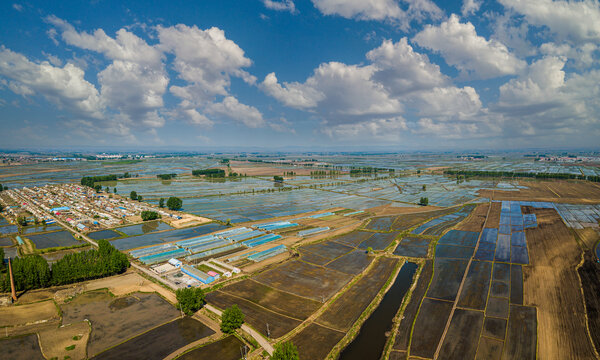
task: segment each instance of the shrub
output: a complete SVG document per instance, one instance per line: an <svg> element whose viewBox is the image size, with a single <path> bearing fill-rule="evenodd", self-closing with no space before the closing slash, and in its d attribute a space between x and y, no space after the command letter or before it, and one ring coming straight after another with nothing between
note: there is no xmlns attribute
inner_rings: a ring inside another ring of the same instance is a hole
<svg viewBox="0 0 600 360"><path fill-rule="evenodd" d="M275 345L273 355L271 356L271 360L299 360L299 354L297 349L295 345L290 341Z"/></svg>

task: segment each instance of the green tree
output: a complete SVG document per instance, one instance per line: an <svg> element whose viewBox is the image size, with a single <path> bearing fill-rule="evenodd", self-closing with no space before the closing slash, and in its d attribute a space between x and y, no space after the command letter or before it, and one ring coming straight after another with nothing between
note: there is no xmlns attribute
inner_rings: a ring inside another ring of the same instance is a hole
<svg viewBox="0 0 600 360"><path fill-rule="evenodd" d="M178 305L184 313L190 316L199 310L204 304L205 295L202 289L198 287L199 288L184 288L176 290L176 298L178 302Z"/></svg>
<svg viewBox="0 0 600 360"><path fill-rule="evenodd" d="M113 191L116 195L117 192L117 190L116 186L113 190Z"/></svg>
<svg viewBox="0 0 600 360"><path fill-rule="evenodd" d="M137 191L131 191L130 195L130 199L133 200L137 200L138 196L136 192Z"/></svg>
<svg viewBox="0 0 600 360"><path fill-rule="evenodd" d="M369 254L373 252L373 248L372 247L368 247L367 249L367 253L369 253Z"/></svg>
<svg viewBox="0 0 600 360"><path fill-rule="evenodd" d="M143 221L147 221L154 220L158 219L160 217L158 213L153 211L142 211L141 213L141 217Z"/></svg>
<svg viewBox="0 0 600 360"><path fill-rule="evenodd" d="M22 226L27 226L28 222L27 223L27 218L23 216L19 216L18 218L17 216L17 223Z"/></svg>
<svg viewBox="0 0 600 360"><path fill-rule="evenodd" d="M5 266L4 263L4 259L5 255L4 248L0 247L0 271L4 271Z"/></svg>
<svg viewBox="0 0 600 360"><path fill-rule="evenodd" d="M240 328L244 321L244 315L237 305L235 304L230 307L224 310L221 316L221 330L225 333L233 333L236 329Z"/></svg>
<svg viewBox="0 0 600 360"><path fill-rule="evenodd" d="M101 185L98 184L94 186L94 191L95 189L96 193L99 193L102 189Z"/></svg>
<svg viewBox="0 0 600 360"><path fill-rule="evenodd" d="M283 182L284 178L281 176L275 175L273 178L275 182Z"/></svg>
<svg viewBox="0 0 600 360"><path fill-rule="evenodd" d="M160 198L159 201L158 206L159 204L159 208L164 208L164 202L165 204L164 198Z"/></svg>
<svg viewBox="0 0 600 360"><path fill-rule="evenodd" d="M107 186L105 190L106 193L109 193L110 192L110 188Z"/></svg>
<svg viewBox="0 0 600 360"><path fill-rule="evenodd" d="M422 186L422 190L425 191L427 190L427 186L425 184Z"/></svg>
<svg viewBox="0 0 600 360"><path fill-rule="evenodd" d="M167 201L167 207L171 210L178 210L182 208L182 201L180 198L176 197L169 197L169 198Z"/></svg>
<svg viewBox="0 0 600 360"><path fill-rule="evenodd" d="M295 345L290 341L285 342L281 343L275 345L273 354L270 359L273 360L299 360L299 354L297 349Z"/></svg>
<svg viewBox="0 0 600 360"><path fill-rule="evenodd" d="M143 199L142 195L137 195L137 201L140 201L140 203Z"/></svg>
<svg viewBox="0 0 600 360"><path fill-rule="evenodd" d="M419 203L419 205L426 206L427 206L429 201L427 197L421 197Z"/></svg>

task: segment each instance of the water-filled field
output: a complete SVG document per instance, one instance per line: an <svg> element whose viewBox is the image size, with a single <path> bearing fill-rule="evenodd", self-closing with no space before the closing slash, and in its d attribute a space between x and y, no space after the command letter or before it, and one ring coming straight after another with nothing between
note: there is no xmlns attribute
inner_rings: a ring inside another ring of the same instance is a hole
<svg viewBox="0 0 600 360"><path fill-rule="evenodd" d="M26 236L35 244L37 249L44 249L58 247L65 247L78 245L83 243L82 242L74 238L70 232L64 230L62 231L31 235Z"/></svg>

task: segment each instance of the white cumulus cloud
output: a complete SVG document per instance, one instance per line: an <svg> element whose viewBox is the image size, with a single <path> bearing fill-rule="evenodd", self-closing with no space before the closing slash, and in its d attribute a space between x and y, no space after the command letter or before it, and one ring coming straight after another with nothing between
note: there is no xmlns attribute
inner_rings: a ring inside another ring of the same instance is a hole
<svg viewBox="0 0 600 360"><path fill-rule="evenodd" d="M481 4L481 1L477 0L463 0L463 4L461 10L462 15L465 16L472 15L476 13L480 8Z"/></svg>
<svg viewBox="0 0 600 360"><path fill-rule="evenodd" d="M83 70L72 64L67 64L63 67L55 66L46 61L39 63L32 62L23 55L12 51L0 45L0 76L9 79L9 89L20 95L27 95L40 94L61 108L67 109L78 116L89 118L102 118L103 106L98 92L94 85L85 80Z"/></svg>
<svg viewBox="0 0 600 360"><path fill-rule="evenodd" d="M596 41L600 40L600 5L597 0L567 1L560 0L556 1L550 0L529 0L525 1L517 0L498 0L504 6L517 12L525 16L529 24L539 26L545 26L560 39L567 39L578 43L592 41Z"/></svg>
<svg viewBox="0 0 600 360"><path fill-rule="evenodd" d="M209 113L218 114L236 120L251 128L255 128L264 126L265 122L260 111L254 107L240 103L234 96L228 96L223 99L223 102L211 104L208 108Z"/></svg>
<svg viewBox="0 0 600 360"><path fill-rule="evenodd" d="M492 78L507 75L516 74L525 67L526 63L512 54L505 45L496 40L488 40L478 35L474 27L470 22L460 23L458 16L453 14L449 19L438 26L428 25L414 37L414 41L422 47L429 49L442 55L448 64L453 66L460 70L464 76L471 76L482 79Z"/></svg>
<svg viewBox="0 0 600 360"><path fill-rule="evenodd" d="M398 23L403 29L407 30L412 20L421 21L427 19L438 19L442 16L443 12L436 4L429 0L403 0L403 3L407 5L407 9L403 10L397 0L312 0L315 7L325 15L337 15L351 19L353 18L361 20L387 20Z"/></svg>
<svg viewBox="0 0 600 360"><path fill-rule="evenodd" d="M59 29L62 39L68 44L84 49L100 53L113 62L98 74L98 79L101 86L101 99L106 106L119 111L121 121L129 126L139 125L150 128L161 127L165 122L158 112L163 106L163 96L169 83L169 79L164 68L162 52L134 34L124 29L118 30L115 38L110 37L101 29L95 30L93 34L78 31L70 24L55 16L50 16L45 19Z"/></svg>

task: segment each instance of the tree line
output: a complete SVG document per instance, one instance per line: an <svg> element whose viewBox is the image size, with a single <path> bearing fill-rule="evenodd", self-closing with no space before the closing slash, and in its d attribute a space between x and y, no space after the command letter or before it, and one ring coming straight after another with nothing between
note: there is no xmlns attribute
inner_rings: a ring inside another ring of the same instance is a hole
<svg viewBox="0 0 600 360"><path fill-rule="evenodd" d="M82 177L81 181L81 185L83 186L87 186L93 188L96 182L111 181L117 181L118 177L117 175L102 175L104 176L83 177Z"/></svg>
<svg viewBox="0 0 600 360"><path fill-rule="evenodd" d="M174 173L170 173L172 174L158 174L156 175L158 179L163 180L170 180L176 177L178 175Z"/></svg>
<svg viewBox="0 0 600 360"><path fill-rule="evenodd" d="M192 173L193 176L199 176L204 175L205 177L214 178L220 178L225 177L225 170L221 169L202 169L198 170L193 170Z"/></svg>
<svg viewBox="0 0 600 360"><path fill-rule="evenodd" d="M112 174L110 175L90 176L82 177L81 182L80 180L81 185L86 186L93 188L97 188L95 186L96 181L97 182L112 181L116 181L119 179L123 178L125 179L130 178L133 176L128 172L123 173L125 174L119 175ZM136 177L138 176L137 174Z"/></svg>
<svg viewBox="0 0 600 360"><path fill-rule="evenodd" d="M386 172L393 173L396 171L393 169L387 168L367 167L351 167L350 170L350 174L352 175L365 174L371 174L381 172Z"/></svg>
<svg viewBox="0 0 600 360"><path fill-rule="evenodd" d="M467 170L447 170L443 173L449 175L480 177L499 177L522 178L551 179L573 179L586 180L594 182L600 182L600 176L593 176L579 175L567 173L536 173L522 172L500 171Z"/></svg>
<svg viewBox="0 0 600 360"><path fill-rule="evenodd" d="M106 240L99 240L98 248L66 255L55 263L51 267L45 259L39 255L30 255L12 260L13 275L17 291L27 290L74 283L114 275L124 272L130 265L126 255L120 252ZM0 291L5 292L10 291L10 280L7 270L4 274L0 274Z"/></svg>

